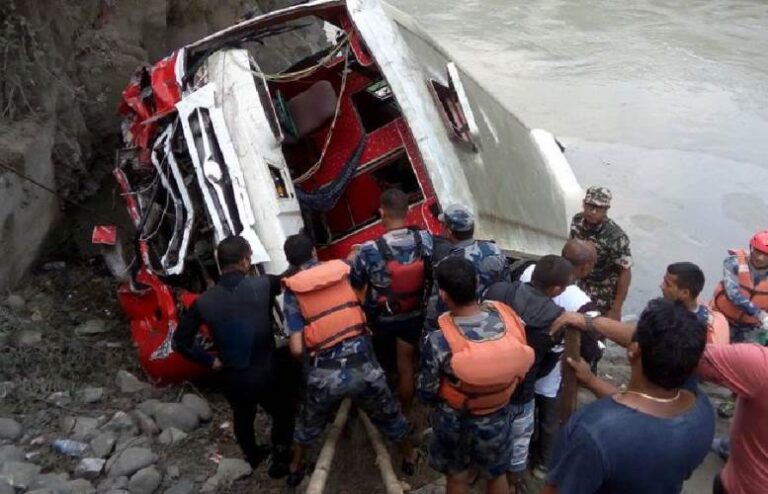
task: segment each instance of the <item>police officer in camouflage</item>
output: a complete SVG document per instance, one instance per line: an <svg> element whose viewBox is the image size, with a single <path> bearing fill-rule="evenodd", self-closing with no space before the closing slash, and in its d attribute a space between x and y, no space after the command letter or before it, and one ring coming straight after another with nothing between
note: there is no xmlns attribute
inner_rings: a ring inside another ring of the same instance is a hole
<svg viewBox="0 0 768 494"><path fill-rule="evenodd" d="M452 257L462 257L470 261L474 266L478 276L477 291L478 300L489 286L497 282L509 280L510 274L507 260L497 245L491 241L477 240L473 239L475 226L474 217L470 209L463 205L453 204L446 207L439 217L444 226L445 234L441 237L434 237L433 267L434 272L443 260ZM438 296L439 287L435 282L427 304L425 322L425 330L429 332L437 329L437 316L448 309L445 304Z"/></svg>
<svg viewBox="0 0 768 494"><path fill-rule="evenodd" d="M289 486L294 487L300 483L305 473L303 458L306 447L316 440L342 400L348 398L365 411L384 436L398 444L403 455L403 473L412 475L415 465L415 453L408 439L410 429L399 405L387 385L384 373L372 351L364 314L349 281L349 265L341 260L318 263L312 241L299 233L288 238L283 248L294 274L285 278L284 309L286 326L291 354L305 362L306 394L303 407L297 421L294 436L294 449L287 480Z"/></svg>
<svg viewBox="0 0 768 494"><path fill-rule="evenodd" d="M534 359L533 352L525 343L523 324L510 308L496 303L479 304L476 297L477 274L472 263L463 257L454 256L446 259L434 272L440 285L440 294L450 311L443 314L439 323L441 330L428 333L423 347L421 368L417 388L420 399L435 406L431 416L433 436L429 446L429 462L434 469L446 475L446 492L468 492L472 471L487 479L486 493L506 494L510 491L506 476L513 454L514 447L511 411L509 400L515 385L526 374ZM481 372L488 378L485 386L470 388L461 380L484 365L487 369ZM468 353L465 347L474 345ZM501 346L487 347L502 342Z"/></svg>
<svg viewBox="0 0 768 494"><path fill-rule="evenodd" d="M610 189L600 186L591 186L587 190L583 203L583 212L577 213L572 220L570 230L570 237L593 242L597 252L597 261L593 270L588 276L577 282L578 286L586 292L604 315L615 320L620 320L623 306L630 286L632 261L629 239L620 226L607 216L612 197Z"/></svg>
<svg viewBox="0 0 768 494"><path fill-rule="evenodd" d="M415 371L418 345L424 322L424 307L425 291L431 283L431 261L433 246L432 237L428 231L408 227L407 220L409 201L408 195L398 189L387 189L380 198L380 212L385 232L379 239L366 242L356 252L351 252L352 269L350 280L356 290L366 289L365 306L374 334L374 343L377 353L385 368L389 370L389 355L395 352L398 383L398 395L406 414L414 397ZM405 267L419 266L422 281L412 294L393 294L393 275L390 261Z"/></svg>

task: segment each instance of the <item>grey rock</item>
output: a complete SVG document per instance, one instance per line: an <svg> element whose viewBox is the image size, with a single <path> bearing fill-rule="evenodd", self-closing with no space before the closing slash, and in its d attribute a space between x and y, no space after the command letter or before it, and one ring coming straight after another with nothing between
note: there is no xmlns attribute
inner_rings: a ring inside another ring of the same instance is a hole
<svg viewBox="0 0 768 494"><path fill-rule="evenodd" d="M26 329L19 332L15 335L15 342L16 346L21 347L33 346L39 344L42 340L42 333L39 331Z"/></svg>
<svg viewBox="0 0 768 494"><path fill-rule="evenodd" d="M0 383L0 401L11 395L15 390L17 386L13 381L4 381Z"/></svg>
<svg viewBox="0 0 768 494"><path fill-rule="evenodd" d="M58 391L60 392L55 392L48 396L47 400L59 406L65 406L71 403L72 399L70 393L66 391Z"/></svg>
<svg viewBox="0 0 768 494"><path fill-rule="evenodd" d="M9 484L5 479L0 478L0 494L15 494L15 490L14 487Z"/></svg>
<svg viewBox="0 0 768 494"><path fill-rule="evenodd" d="M109 492L118 490L122 490L126 492L127 486L130 479L126 476L121 476L119 477L108 477L102 480L98 485L97 491L102 492Z"/></svg>
<svg viewBox="0 0 768 494"><path fill-rule="evenodd" d="M174 427L169 428L164 430L158 437L158 443L168 446L177 444L181 442L187 438L188 434Z"/></svg>
<svg viewBox="0 0 768 494"><path fill-rule="evenodd" d="M111 458L107 466L109 475L113 477L126 476L131 475L139 470L155 463L159 459L149 448L131 447Z"/></svg>
<svg viewBox="0 0 768 494"><path fill-rule="evenodd" d="M81 441L88 441L97 435L99 426L101 425L102 421L96 418L81 416L76 417L66 416L61 419L61 428L63 433L71 435L73 439Z"/></svg>
<svg viewBox="0 0 768 494"><path fill-rule="evenodd" d="M166 469L166 478L170 480L175 480L179 478L180 476L180 470L178 466L172 465L173 466L168 466Z"/></svg>
<svg viewBox="0 0 768 494"><path fill-rule="evenodd" d="M78 478L82 478L88 480L94 480L100 475L104 468L106 460L101 458L83 458L76 467L73 475Z"/></svg>
<svg viewBox="0 0 768 494"><path fill-rule="evenodd" d="M154 417L157 406L163 403L159 400L155 399L149 399L140 403L140 404L135 408L151 417Z"/></svg>
<svg viewBox="0 0 768 494"><path fill-rule="evenodd" d="M90 443L91 450L96 458L104 458L110 454L114 448L116 443L116 438L112 433L104 432L95 437Z"/></svg>
<svg viewBox="0 0 768 494"><path fill-rule="evenodd" d="M13 441L20 437L22 433L22 427L16 420L9 418L0 418L0 439L4 439Z"/></svg>
<svg viewBox="0 0 768 494"><path fill-rule="evenodd" d="M110 328L106 320L98 319L90 319L83 323L78 326L75 330L75 334L80 336L84 336L100 334L108 332Z"/></svg>
<svg viewBox="0 0 768 494"><path fill-rule="evenodd" d="M30 490L45 489L52 490L56 488L61 488L69 479L69 475L63 472L61 473L39 474L35 480L29 488Z"/></svg>
<svg viewBox="0 0 768 494"><path fill-rule="evenodd" d="M21 296L14 294L9 294L5 301L6 306L14 310L21 310L25 308L26 302Z"/></svg>
<svg viewBox="0 0 768 494"><path fill-rule="evenodd" d="M187 479L183 479L178 482L165 491L164 494L193 494L195 489L195 484L191 480Z"/></svg>
<svg viewBox="0 0 768 494"><path fill-rule="evenodd" d="M138 432L138 427L132 417L132 416L122 411L118 411L113 416L102 428L102 431L109 431L124 435L136 435Z"/></svg>
<svg viewBox="0 0 768 494"><path fill-rule="evenodd" d="M79 397L82 402L87 404L91 404L99 402L103 399L104 393L104 388L100 387L85 387L80 392Z"/></svg>
<svg viewBox="0 0 768 494"><path fill-rule="evenodd" d="M65 485L66 491L70 494L93 494L97 491L90 482L84 479L78 479L67 482Z"/></svg>
<svg viewBox="0 0 768 494"><path fill-rule="evenodd" d="M116 376L116 383L119 389L124 393L134 393L146 390L152 387L147 383L142 381L132 374L124 370L119 370Z"/></svg>
<svg viewBox="0 0 768 494"><path fill-rule="evenodd" d="M197 428L199 422L197 414L192 410L181 404L177 403L162 403L156 407L155 414L155 419L158 426L162 429L166 429L172 427L179 429L185 432L189 432Z"/></svg>
<svg viewBox="0 0 768 494"><path fill-rule="evenodd" d="M160 472L153 465L140 470L131 477L128 486L128 491L134 494L152 494L159 486L162 479Z"/></svg>
<svg viewBox="0 0 768 494"><path fill-rule="evenodd" d="M221 487L225 487L231 484L231 483L252 473L252 468L247 462L241 459L228 458L224 458L219 463L216 474L206 481L202 489L203 492L211 492L215 491Z"/></svg>
<svg viewBox="0 0 768 494"><path fill-rule="evenodd" d="M5 478L8 483L17 489L21 490L25 490L34 483L41 470L40 466L24 462L13 462L11 461L4 464L0 472L0 477Z"/></svg>
<svg viewBox="0 0 768 494"><path fill-rule="evenodd" d="M157 434L160 430L155 422L151 417L144 413L139 410L134 410L132 413L135 420L143 434L149 435L153 435Z"/></svg>
<svg viewBox="0 0 768 494"><path fill-rule="evenodd" d="M18 462L22 462L25 458L25 454L23 450L15 446L11 445L4 446L0 446L0 467L6 463L12 461Z"/></svg>
<svg viewBox="0 0 768 494"><path fill-rule="evenodd" d="M194 394L185 394L182 398L181 403L192 410L196 413L200 421L206 422L212 419L212 412L209 403L204 399Z"/></svg>
<svg viewBox="0 0 768 494"><path fill-rule="evenodd" d="M106 491L106 493L104 494L130 494L129 491L122 489L114 489L112 490Z"/></svg>

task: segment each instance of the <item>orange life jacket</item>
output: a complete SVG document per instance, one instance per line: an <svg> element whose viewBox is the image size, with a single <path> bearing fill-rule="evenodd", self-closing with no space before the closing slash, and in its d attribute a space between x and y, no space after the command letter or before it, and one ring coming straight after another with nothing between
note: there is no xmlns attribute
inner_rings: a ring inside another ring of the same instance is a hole
<svg viewBox="0 0 768 494"><path fill-rule="evenodd" d="M710 309L707 324L707 344L730 344L730 330L728 322L724 315L716 310Z"/></svg>
<svg viewBox="0 0 768 494"><path fill-rule="evenodd" d="M749 298L754 305L760 309L764 310L768 310L768 279L763 280L756 287L753 282L748 259L749 255L747 251L743 250L729 250L729 253L736 256L738 261L738 279L740 288L744 295ZM756 318L747 314L733 303L727 296L722 280L716 287L712 301L710 303L710 307L722 313L729 323L737 325L749 325L756 326L761 324Z"/></svg>
<svg viewBox="0 0 768 494"><path fill-rule="evenodd" d="M511 308L502 303L488 301L487 305L499 314L504 326L504 332L496 338L479 341L473 341L466 338L457 326L451 314L446 312L439 317L438 324L451 350L450 365L456 380L444 375L439 388L439 396L455 409L466 410L473 415L487 415L504 407L509 401L511 396L534 362L534 351L527 343L523 322Z"/></svg>
<svg viewBox="0 0 768 494"><path fill-rule="evenodd" d="M383 238L376 239L376 246L385 261L390 280L390 287L375 287L378 294L376 302L384 315L389 315L413 312L421 308L424 300L425 280L425 265L421 235L417 230L411 230L414 237L415 252L413 261L409 263L402 263L395 258L390 247Z"/></svg>
<svg viewBox="0 0 768 494"><path fill-rule="evenodd" d="M303 333L305 345L310 355L332 347L347 339L364 334L366 327L366 318L358 298L349 281L350 265L340 260L331 260L301 271L283 281L284 285L294 293L297 299L300 311L306 323Z"/></svg>

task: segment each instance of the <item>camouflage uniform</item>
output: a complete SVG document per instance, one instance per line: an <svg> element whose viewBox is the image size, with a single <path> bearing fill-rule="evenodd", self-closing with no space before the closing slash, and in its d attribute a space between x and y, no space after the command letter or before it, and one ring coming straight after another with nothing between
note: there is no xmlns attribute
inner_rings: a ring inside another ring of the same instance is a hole
<svg viewBox="0 0 768 494"><path fill-rule="evenodd" d="M487 288L498 281L508 281L510 277L509 267L506 258L494 242L470 239L464 240L453 243L446 239L435 239L435 245L433 257L433 272L444 259L453 256L462 256L473 264L478 274L477 296L479 300ZM450 205L439 218L453 231L469 231L474 225L474 219L467 208L457 205ZM448 309L439 297L439 287L434 283L427 304L425 315L425 331L432 331L437 329L437 316Z"/></svg>
<svg viewBox="0 0 768 494"><path fill-rule="evenodd" d="M632 265L632 259L629 240L622 228L611 219L606 217L603 223L595 228L588 227L584 222L583 211L573 217L570 228L570 237L592 242L596 248L597 258L593 271L585 278L577 282L577 286L586 292L604 315L612 307L616 294L618 278L622 269L629 269ZM605 187L590 187L587 192L585 202L599 206L609 207L612 193Z"/></svg>
<svg viewBox="0 0 768 494"><path fill-rule="evenodd" d="M381 293L381 289L391 286L391 278L383 256L379 251L375 241L369 241L361 245L360 250L353 263L350 278L353 287L360 289L368 285L364 307L376 331L383 328L394 333L399 337L414 344L418 342L423 322L423 309L406 313L392 314L382 313L376 301ZM402 263L410 263L415 260L416 248L414 237L414 231L407 228L401 228L385 232L383 238L392 251L394 259ZM432 256L433 242L431 234L423 229L415 232L421 237L422 251L422 256L427 263ZM428 286L432 280L426 280Z"/></svg>
<svg viewBox="0 0 768 494"><path fill-rule="evenodd" d="M738 277L739 267L738 257L734 255L726 258L723 267L724 274L723 283L726 296L734 305L751 317L759 317L762 308L755 306L749 298L741 289ZM729 322L731 339L732 343L745 342L758 343L765 346L768 341L768 334L762 329L761 324L754 325L744 324L735 325ZM768 270L756 270L750 265L750 273L755 286L762 282L768 275Z"/></svg>
<svg viewBox="0 0 768 494"><path fill-rule="evenodd" d="M363 409L386 437L395 442L401 441L408 433L409 427L401 411L399 403L393 396L387 385L383 370L372 353L368 335L363 335L347 339L329 349L322 351L305 361L307 382L306 397L302 411L299 415L294 435L294 442L301 444L309 444L319 436L342 400L348 397ZM287 288L284 294L284 308L287 335L303 332L305 321L300 311L296 296ZM324 368L323 364L331 360L338 360L360 358L363 362L340 368ZM313 261L304 265L301 269L308 269L317 263Z"/></svg>
<svg viewBox="0 0 768 494"><path fill-rule="evenodd" d="M441 380L445 374L452 375L450 363L451 354L450 348L441 331L434 331L427 336L423 347L421 369L417 383L417 392L422 400L437 405L430 416L434 433L429 449L429 461L432 468L444 474L458 473L475 467L484 477L493 478L503 474L508 470L513 451L512 420L509 406L491 414L482 416L473 416L451 407L440 399L438 392ZM486 309L477 316L454 318L461 332L468 338L475 341L498 337L505 329L497 313Z"/></svg>

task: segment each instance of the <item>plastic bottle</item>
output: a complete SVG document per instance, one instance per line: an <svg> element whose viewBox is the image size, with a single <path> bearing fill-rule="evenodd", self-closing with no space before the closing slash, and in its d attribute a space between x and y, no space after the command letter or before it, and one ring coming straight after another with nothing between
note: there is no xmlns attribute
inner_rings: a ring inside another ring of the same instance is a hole
<svg viewBox="0 0 768 494"><path fill-rule="evenodd" d="M59 453L70 456L81 456L88 449L88 444L82 442L66 439L56 439L52 444L52 448Z"/></svg>

